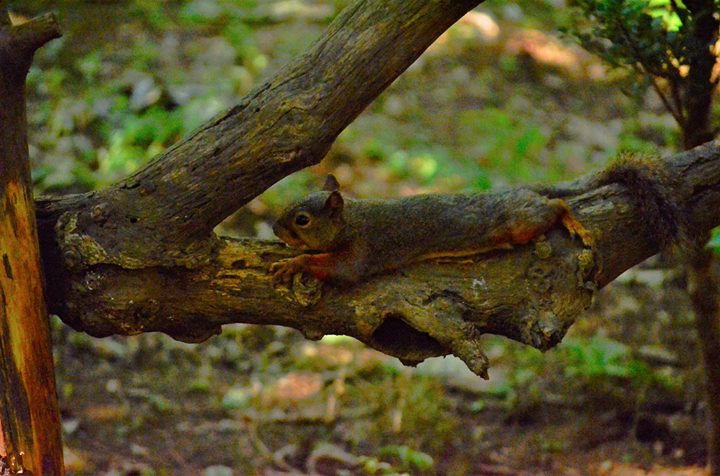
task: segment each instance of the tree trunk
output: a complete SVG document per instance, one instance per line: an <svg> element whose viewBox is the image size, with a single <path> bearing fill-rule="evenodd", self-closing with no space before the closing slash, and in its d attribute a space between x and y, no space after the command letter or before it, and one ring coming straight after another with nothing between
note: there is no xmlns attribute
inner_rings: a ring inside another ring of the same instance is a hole
<svg viewBox="0 0 720 476"><path fill-rule="evenodd" d="M719 79L712 76L717 60L715 50L720 22L716 15L716 6L714 0L689 0L684 3L690 11L693 19L692 32L697 45L693 50L688 53L689 67L685 99L686 119L682 126L683 146L687 150L711 140L715 137L715 132L711 122L711 113L714 93Z"/></svg>
<svg viewBox="0 0 720 476"><path fill-rule="evenodd" d="M708 450L708 464L712 475L720 474L720 345L720 292L720 266L710 250L702 250L689 260L689 290L696 318L696 324L700 337L700 341L705 370L706 385L708 398L709 427Z"/></svg>
<svg viewBox="0 0 720 476"><path fill-rule="evenodd" d="M687 268L689 280L688 290L696 318L695 322L701 347L706 381L709 417L708 440L708 461L712 475L720 476L720 357L720 283L717 272L718 266L712 252L693 252L688 255ZM718 78L712 75L717 63L716 46L720 24L716 11L717 7L713 0L688 0L685 4L690 11L693 19L692 32L698 46L689 53L689 68L685 100L686 119L682 127L683 142L685 149L690 149L714 138L715 132L711 119L712 106Z"/></svg>
<svg viewBox="0 0 720 476"><path fill-rule="evenodd" d="M53 16L40 17L20 25L11 26L4 1L0 6L0 261L0 415L4 449L3 460L11 473L26 472L37 475L63 475L60 425L53 362L40 262L40 257L29 171L24 86L25 78L35 50L60 34Z"/></svg>

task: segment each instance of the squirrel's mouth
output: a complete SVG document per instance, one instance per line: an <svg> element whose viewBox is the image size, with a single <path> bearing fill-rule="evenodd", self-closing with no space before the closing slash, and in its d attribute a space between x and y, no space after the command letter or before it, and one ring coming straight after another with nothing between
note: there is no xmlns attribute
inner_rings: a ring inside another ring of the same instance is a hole
<svg viewBox="0 0 720 476"><path fill-rule="evenodd" d="M282 240L289 246L295 249L302 250L300 251L305 251L309 249L309 247L306 243L301 240L297 239L299 240Z"/></svg>
<svg viewBox="0 0 720 476"><path fill-rule="evenodd" d="M281 226L274 226L273 229L274 233L284 242L289 246L296 249L304 250L308 249L308 245L295 233L291 230L289 230Z"/></svg>

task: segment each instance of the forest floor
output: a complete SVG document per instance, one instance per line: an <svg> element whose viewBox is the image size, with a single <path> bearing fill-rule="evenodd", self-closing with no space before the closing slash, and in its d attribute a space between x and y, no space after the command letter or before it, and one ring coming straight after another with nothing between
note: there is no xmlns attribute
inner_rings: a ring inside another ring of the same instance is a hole
<svg viewBox="0 0 720 476"><path fill-rule="evenodd" d="M703 378L683 274L657 257L599 292L592 308L573 326L561 345L545 353L488 335L485 348L492 361L489 381L479 380L455 358L437 358L412 368L339 335L311 343L291 329L226 325L222 334L198 345L182 344L160 334L97 339L72 331L55 318L53 328L67 467L71 475L409 474L490 475L697 475L705 459ZM625 149L666 153L677 149L677 130L655 95L632 100L622 94L626 79L558 36L547 14L523 10L515 4L491 6L472 12L442 37L341 136L323 164L285 179L219 227L219 233L271 237L270 221L283 204L317 186L326 172L335 173L346 190L359 196L390 196L430 191L481 190L531 181L550 182L570 178L603 166L613 154ZM46 193L84 190L112 183L231 103L304 48L323 31L328 15L345 2L259 2L239 28L222 9L254 2L186 1L170 2L104 2L59 2L68 31L61 43L40 53L30 79L31 152L37 189ZM294 4L289 14L267 7Z"/></svg>

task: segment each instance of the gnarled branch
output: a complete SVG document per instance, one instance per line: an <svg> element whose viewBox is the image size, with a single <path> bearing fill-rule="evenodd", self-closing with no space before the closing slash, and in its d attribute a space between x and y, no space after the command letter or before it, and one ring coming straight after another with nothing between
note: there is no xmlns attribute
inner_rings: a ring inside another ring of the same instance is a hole
<svg viewBox="0 0 720 476"><path fill-rule="evenodd" d="M298 329L311 340L327 334L351 335L373 347L412 363L431 356L455 353L472 365L480 333L500 334L543 350L558 344L579 313L589 305L594 290L607 284L623 271L657 252L660 244L631 192L616 184L587 190L588 178L582 178L575 182L581 193L567 199L578 217L596 239L594 253L572 240L561 227L529 245L480 255L471 261L425 262L345 288L295 278L291 287L274 287L267 268L274 262L293 253L278 242L223 239L208 263L195 268L161 267L130 269L101 263L87 268L65 269L55 261L50 274L55 278L53 310L72 326L98 336L162 331L182 340L200 341L219 331L222 325L236 322L283 325ZM720 223L720 216L713 212L720 204L720 143L710 143L665 160L669 174L681 174L686 180L673 197L687 214L693 233L702 234ZM39 203L39 223L50 223L67 209L82 207L75 198Z"/></svg>
<svg viewBox="0 0 720 476"><path fill-rule="evenodd" d="M146 167L118 185L87 196L86 206L68 225L82 232L83 240L77 242L76 255L89 265L104 262L132 268L160 265L195 267L207 262L212 249L217 244L211 230L229 215L290 173L319 162L340 132L444 31L482 0L358 0L339 15L326 32L307 52L279 71L236 105L206 124L189 137L170 148Z"/></svg>
<svg viewBox="0 0 720 476"><path fill-rule="evenodd" d="M342 13L310 51L275 75L236 106L154 160L146 168L116 186L102 191L38 202L38 217L51 309L71 325L97 336L162 331L182 340L203 340L230 322L286 325L300 330L310 339L330 333L352 335L373 347L411 363L430 356L456 353L478 374L484 371L478 336L484 333L501 334L544 350L558 343L579 313L590 303L593 290L608 283L623 271L659 250L653 231L630 194L619 185L590 188L587 177L576 181L578 193L568 199L576 215L596 237L593 252L572 241L563 229L554 230L544 239L513 250L484 254L469 262L423 263L347 288L295 280L291 288L273 286L267 270L271 263L290 254L280 243L216 238L210 231L221 219L291 172L318 162L341 130L442 32L479 1L359 0ZM712 212L720 203L719 147L713 143L666 160L669 175L687 177L673 198L687 211L693 230L704 233L720 221Z"/></svg>

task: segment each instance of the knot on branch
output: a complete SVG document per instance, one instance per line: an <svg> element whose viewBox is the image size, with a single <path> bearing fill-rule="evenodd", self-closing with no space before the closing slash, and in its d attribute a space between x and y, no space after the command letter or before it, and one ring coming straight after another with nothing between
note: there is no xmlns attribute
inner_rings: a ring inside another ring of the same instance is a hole
<svg viewBox="0 0 720 476"><path fill-rule="evenodd" d="M294 302L305 308L311 307L319 302L322 297L323 285L322 281L304 273L297 273L293 275L291 286L284 288L276 288L277 291L283 293L289 301Z"/></svg>

